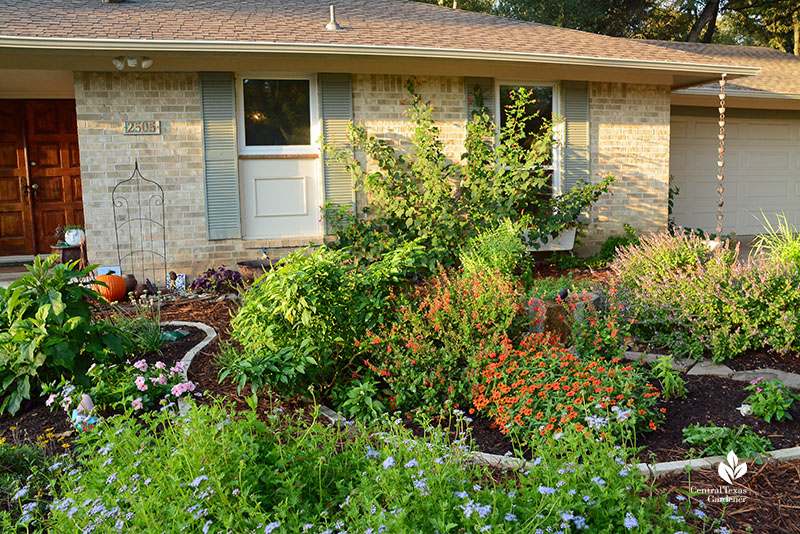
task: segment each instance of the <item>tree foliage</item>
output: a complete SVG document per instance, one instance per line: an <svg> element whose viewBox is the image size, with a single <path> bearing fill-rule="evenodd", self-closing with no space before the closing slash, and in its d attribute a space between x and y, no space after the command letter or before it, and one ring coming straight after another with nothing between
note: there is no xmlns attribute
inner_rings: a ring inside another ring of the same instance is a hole
<svg viewBox="0 0 800 534"><path fill-rule="evenodd" d="M680 41L767 46L800 56L800 3L796 0L634 0L623 2L610 0L477 0L417 0L454 8L500 15L512 18L613 36Z"/></svg>

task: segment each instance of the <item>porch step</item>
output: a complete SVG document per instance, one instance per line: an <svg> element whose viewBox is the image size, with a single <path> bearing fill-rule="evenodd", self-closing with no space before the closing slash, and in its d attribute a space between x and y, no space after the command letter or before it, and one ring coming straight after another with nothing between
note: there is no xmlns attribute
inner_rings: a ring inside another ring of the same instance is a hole
<svg viewBox="0 0 800 534"><path fill-rule="evenodd" d="M32 264L34 257L33 255L13 255L11 256L0 256L0 267L9 267L22 266L26 264ZM24 267L22 270L25 271Z"/></svg>

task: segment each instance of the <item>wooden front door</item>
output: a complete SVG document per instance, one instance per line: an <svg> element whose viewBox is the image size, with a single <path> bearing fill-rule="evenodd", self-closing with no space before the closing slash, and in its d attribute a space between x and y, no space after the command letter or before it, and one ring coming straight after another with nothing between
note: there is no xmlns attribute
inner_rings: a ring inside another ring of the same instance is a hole
<svg viewBox="0 0 800 534"><path fill-rule="evenodd" d="M41 253L48 254L57 240L53 235L58 225L84 225L75 102L71 100L15 100L2 102L0 109L10 117L16 117L14 131L5 132L4 127L0 131L0 150L0 213L10 213L8 225L4 223L0 231L1 255ZM17 155L15 171L10 171L12 145ZM15 196L10 193L11 174L15 177Z"/></svg>
<svg viewBox="0 0 800 534"><path fill-rule="evenodd" d="M25 152L24 132L25 126L25 108L19 101L0 100L0 255L29 255L34 253L35 245L31 206L28 194L27 163Z"/></svg>

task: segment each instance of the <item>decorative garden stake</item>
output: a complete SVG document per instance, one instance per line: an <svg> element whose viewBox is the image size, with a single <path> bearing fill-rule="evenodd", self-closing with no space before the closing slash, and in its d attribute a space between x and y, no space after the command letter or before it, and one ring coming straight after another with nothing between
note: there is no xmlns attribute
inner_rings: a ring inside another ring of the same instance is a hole
<svg viewBox="0 0 800 534"><path fill-rule="evenodd" d="M718 137L719 141L718 156L718 175L717 173L718 186L717 190L718 196L717 230L717 241L721 240L723 225L724 186L724 153L725 131L725 116L726 78L727 74L723 73L719 82L720 86L720 90L719 97L720 101L719 112L719 133Z"/></svg>
<svg viewBox="0 0 800 534"><path fill-rule="evenodd" d="M139 171L138 162L135 162L133 172L129 179L118 182L112 191L112 201L116 241L119 265L123 273L133 274L140 281L167 281L165 198L163 189L157 182L144 178Z"/></svg>

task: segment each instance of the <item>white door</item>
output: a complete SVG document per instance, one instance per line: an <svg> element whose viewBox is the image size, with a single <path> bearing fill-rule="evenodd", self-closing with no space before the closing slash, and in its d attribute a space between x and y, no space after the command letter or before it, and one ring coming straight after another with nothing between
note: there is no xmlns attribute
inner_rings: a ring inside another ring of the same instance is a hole
<svg viewBox="0 0 800 534"><path fill-rule="evenodd" d="M730 118L726 120L723 226L724 233L735 232L740 235L753 235L763 232L763 212L775 226L777 214L783 212L795 226L800 226L800 120L741 118ZM675 200L674 216L677 225L714 231L717 225L717 167L719 126L716 118L706 117L673 116L671 124L670 171L674 178L673 185L681 189Z"/></svg>
<svg viewBox="0 0 800 534"><path fill-rule="evenodd" d="M244 239L260 239L294 237L309 238L319 237L323 234L320 209L322 197L320 148L317 142L320 136L316 82L314 76L300 75L241 75L237 82L239 157L243 235Z"/></svg>

